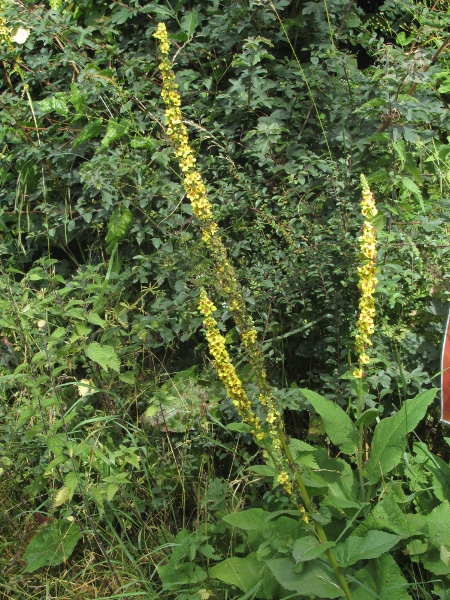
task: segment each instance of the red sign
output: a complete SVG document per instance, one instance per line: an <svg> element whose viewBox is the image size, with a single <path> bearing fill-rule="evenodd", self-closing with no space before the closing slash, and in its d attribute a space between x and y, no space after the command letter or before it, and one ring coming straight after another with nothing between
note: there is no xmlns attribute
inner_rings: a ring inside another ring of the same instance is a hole
<svg viewBox="0 0 450 600"><path fill-rule="evenodd" d="M442 387L441 396L441 421L450 424L450 326L450 314L449 316L446 327L442 355L442 362L441 389Z"/></svg>

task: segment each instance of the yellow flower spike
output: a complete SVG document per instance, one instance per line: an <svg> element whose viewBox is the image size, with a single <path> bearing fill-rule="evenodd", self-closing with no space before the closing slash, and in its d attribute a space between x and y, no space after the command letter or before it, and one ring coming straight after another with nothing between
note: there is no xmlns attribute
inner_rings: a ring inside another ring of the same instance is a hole
<svg viewBox="0 0 450 600"><path fill-rule="evenodd" d="M359 238L360 252L362 263L358 268L359 281L358 286L360 293L359 309L360 313L357 324L357 333L355 339L355 347L359 357L359 367L354 372L354 376L359 379L363 377L363 368L370 360L366 349L372 345L371 337L374 332L375 304L373 296L377 282L375 261L377 256L376 243L376 232L373 221L377 213L374 196L370 190L368 183L364 175L361 175L362 197L361 207L362 213L365 218L362 234Z"/></svg>

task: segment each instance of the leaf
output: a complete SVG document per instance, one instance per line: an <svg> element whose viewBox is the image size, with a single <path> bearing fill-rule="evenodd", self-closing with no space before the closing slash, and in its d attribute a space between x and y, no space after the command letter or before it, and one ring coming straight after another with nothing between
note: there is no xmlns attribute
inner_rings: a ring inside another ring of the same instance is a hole
<svg viewBox="0 0 450 600"><path fill-rule="evenodd" d="M343 544L338 546L335 550L336 557L343 567L348 566L365 559L376 558L387 552L401 540L401 536L395 535L382 531L375 531L371 530L365 536L361 537L354 535L350 536Z"/></svg>
<svg viewBox="0 0 450 600"><path fill-rule="evenodd" d="M233 526L246 531L262 531L269 528L266 524L266 518L270 516L270 513L259 508L254 508L230 514L224 517L223 520Z"/></svg>
<svg viewBox="0 0 450 600"><path fill-rule="evenodd" d="M317 562L307 563L303 568L300 574L297 572L294 560L289 558L279 558L265 561L267 565L277 580L285 589L296 592L298 595L309 597L314 596L331 600L345 595L336 581L334 571L328 565Z"/></svg>
<svg viewBox="0 0 450 600"><path fill-rule="evenodd" d="M308 536L298 539L294 544L293 553L293 557L296 562L303 562L313 560L321 555L329 548L335 546L335 542L330 542L320 543L315 536Z"/></svg>
<svg viewBox="0 0 450 600"><path fill-rule="evenodd" d="M419 393L415 398L407 400L397 414L384 419L376 426L374 436L372 441L370 457L366 465L365 473L368 484L374 484L384 475L390 472L400 461L406 445L406 435L414 430L425 414L428 407L434 399L438 390L435 388Z"/></svg>
<svg viewBox="0 0 450 600"><path fill-rule="evenodd" d="M71 83L70 90L71 90L70 95L70 101L76 110L77 114L81 115L84 114L84 110L86 106L86 97L79 91L78 87L75 83Z"/></svg>
<svg viewBox="0 0 450 600"><path fill-rule="evenodd" d="M209 576L224 582L229 585L234 585L244 592L248 592L253 587L261 580L264 574L264 564L258 561L256 553L251 553L244 557L236 557L228 558L209 569Z"/></svg>
<svg viewBox="0 0 450 600"><path fill-rule="evenodd" d="M106 251L110 255L115 245L115 244L120 242L127 237L133 220L132 212L127 208L118 207L112 214L108 223L108 230L105 241L108 245Z"/></svg>
<svg viewBox="0 0 450 600"><path fill-rule="evenodd" d="M80 145L84 142L90 139L97 137L101 132L103 120L102 118L98 118L93 121L87 124L76 137L73 142L73 149Z"/></svg>
<svg viewBox="0 0 450 600"><path fill-rule="evenodd" d="M68 114L67 102L67 98L66 94L62 92L57 92L54 96L50 96L41 101L36 102L37 105L44 114L54 111L64 116Z"/></svg>
<svg viewBox="0 0 450 600"><path fill-rule="evenodd" d="M120 372L120 362L114 349L107 345L102 345L96 342L91 342L86 349L86 355L92 360L98 364L107 372L109 368L110 368L117 372Z"/></svg>
<svg viewBox="0 0 450 600"><path fill-rule="evenodd" d="M107 487L107 500L111 502L113 498L119 489L120 485L117 483L109 483Z"/></svg>
<svg viewBox="0 0 450 600"><path fill-rule="evenodd" d="M88 316L87 318L88 322L94 325L101 326L99 327L104 328L106 323L97 313L93 312L91 312Z"/></svg>
<svg viewBox="0 0 450 600"><path fill-rule="evenodd" d="M58 520L51 523L33 537L28 545L24 554L24 558L29 563L23 572L31 573L44 566L55 566L64 562L70 557L74 550L77 543L81 538L82 534L78 527L73 521L63 520Z"/></svg>
<svg viewBox="0 0 450 600"><path fill-rule="evenodd" d="M129 127L127 123L119 123L114 119L109 119L106 132L101 142L102 149L107 148L112 142L121 137L127 134Z"/></svg>
<svg viewBox="0 0 450 600"><path fill-rule="evenodd" d="M193 9L182 18L181 23L181 28L186 34L189 40L193 35L198 23L198 15L197 10Z"/></svg>
<svg viewBox="0 0 450 600"><path fill-rule="evenodd" d="M372 598L382 600L411 600L411 596L408 591L410 585L405 578L393 557L389 555L383 555L376 559L371 561L361 569L355 573L354 578L360 585L354 584L351 589L353 600L369 600ZM373 595L367 592L370 591L374 591Z"/></svg>
<svg viewBox="0 0 450 600"><path fill-rule="evenodd" d="M73 496L78 487L78 482L79 484L78 478L75 472L72 471L68 473L64 479L65 486L69 491L69 499L72 499Z"/></svg>
<svg viewBox="0 0 450 600"><path fill-rule="evenodd" d="M348 415L335 403L327 399L313 391L306 389L301 389L301 392L321 417L325 430L331 441L334 444L343 452L347 454L351 454L355 453L358 443L358 434L353 423Z"/></svg>
<svg viewBox="0 0 450 600"><path fill-rule="evenodd" d="M70 499L70 492L67 486L63 486L58 492L55 498L55 500L53 506L55 508L63 504Z"/></svg>

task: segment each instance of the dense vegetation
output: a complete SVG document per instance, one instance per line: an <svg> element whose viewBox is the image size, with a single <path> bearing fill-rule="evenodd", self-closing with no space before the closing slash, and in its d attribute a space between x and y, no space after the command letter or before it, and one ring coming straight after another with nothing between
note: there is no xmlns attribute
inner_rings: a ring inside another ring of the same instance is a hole
<svg viewBox="0 0 450 600"><path fill-rule="evenodd" d="M450 586L450 438L439 420L440 352L450 293L449 192L450 9L446 0L199 0L109 0L0 0L0 590L3 598L175 598L195 600L249 598L448 599ZM360 344L364 266L376 255L375 330ZM361 214L361 198L371 199L363 174L376 201L376 212ZM367 256L367 236L376 236L376 248ZM175 118L180 97L182 120Z"/></svg>

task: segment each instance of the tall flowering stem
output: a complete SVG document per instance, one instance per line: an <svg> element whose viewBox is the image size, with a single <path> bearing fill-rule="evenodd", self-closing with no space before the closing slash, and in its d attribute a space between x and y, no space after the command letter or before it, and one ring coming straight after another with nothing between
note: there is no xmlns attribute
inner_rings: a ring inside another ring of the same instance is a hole
<svg viewBox="0 0 450 600"><path fill-rule="evenodd" d="M364 219L362 234L359 238L361 264L358 268L359 281L358 288L360 292L359 313L355 345L359 358L358 368L354 372L354 376L359 379L358 402L358 418L362 413L363 409L362 394L362 380L365 366L369 361L368 350L372 345L372 338L374 331L375 308L374 293L377 281L376 276L376 231L374 225L374 219L377 213L374 196L370 190L368 183L364 175L361 175L362 199L361 208ZM363 443L364 427L361 423L359 427L358 460L358 466L362 500L365 496L363 473Z"/></svg>
<svg viewBox="0 0 450 600"><path fill-rule="evenodd" d="M159 48L161 56L160 68L163 79L162 97L166 106L166 131L172 141L179 164L187 196L191 202L193 213L200 223L203 241L216 265L216 287L227 299L242 340L249 362L253 368L259 389L259 402L266 416L264 426L256 415L228 355L224 338L220 332L213 314L216 308L203 289L201 290L199 308L204 317L204 324L209 348L214 360L216 370L241 418L252 427L252 433L256 441L263 444L278 470L277 480L299 509L302 520L309 525L321 543L327 543L327 537L321 525L310 521L307 513L313 513L313 507L301 475L295 465L287 440L280 411L271 386L267 379L262 357L257 341L257 333L252 319L246 310L244 297L234 268L228 259L226 249L218 233L218 226L213 217L212 206L207 197L206 187L200 174L196 168L196 159L190 146L186 127L182 121L181 102L171 64L168 57L170 46L165 25L160 22L154 35L160 43ZM353 600L348 585L332 549L327 547L326 553L347 600ZM297 500L293 490L294 486L303 502L304 506Z"/></svg>
<svg viewBox="0 0 450 600"><path fill-rule="evenodd" d="M376 231L373 223L377 212L375 204L375 199L369 188L365 175L361 175L362 196L361 209L365 219L362 234L359 238L361 264L358 268L359 281L358 288L361 294L359 304L359 318L357 324L357 332L355 342L356 350L359 356L359 366L354 373L354 377L362 379L364 366L370 361L367 352L368 348L372 346L372 336L374 332L375 305L374 296L375 287L377 282L376 275Z"/></svg>
<svg viewBox="0 0 450 600"><path fill-rule="evenodd" d="M244 297L234 268L228 259L226 249L218 233L218 226L213 217L212 206L207 197L206 187L202 177L196 168L196 159L190 146L187 130L182 120L181 101L171 63L168 56L170 47L165 24L159 23L154 36L160 43L159 48L161 59L159 66L163 77L163 88L161 94L166 107L166 132L169 136L175 149L175 155L178 160L187 196L191 202L193 213L200 223L203 241L216 265L217 281L217 289L226 296L250 363L254 369L260 393L259 400L266 414L266 420L271 441L271 446L279 472L278 480L287 493L291 491L292 485L284 465L280 435L285 431L279 409L271 387L267 380L262 358L257 342L257 332L252 319L246 310ZM204 323L207 331L207 338L211 352L215 358L220 332L211 327L211 312L203 295L199 307L205 317ZM228 387L227 381L223 381L234 402L233 389ZM255 434L261 439L262 432L256 427ZM240 413L246 422L253 423ZM216 360L218 370L221 363Z"/></svg>

